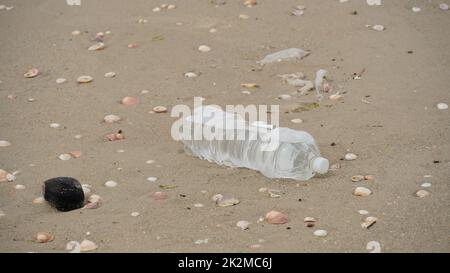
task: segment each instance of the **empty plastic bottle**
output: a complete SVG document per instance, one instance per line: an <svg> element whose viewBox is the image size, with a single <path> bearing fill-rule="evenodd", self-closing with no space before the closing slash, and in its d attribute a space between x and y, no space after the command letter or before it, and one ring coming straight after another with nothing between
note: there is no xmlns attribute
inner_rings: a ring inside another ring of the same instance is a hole
<svg viewBox="0 0 450 273"><path fill-rule="evenodd" d="M257 131L258 127L271 128L268 124L258 124L248 125L243 119L236 115L207 106L196 108L193 115L184 120L191 125L191 133L179 138L185 145L186 151L202 159L222 165L233 167L244 167L260 171L264 175L270 178L288 178L298 180L308 180L316 173L323 174L328 171L329 163L327 159L320 156L320 152L312 136L306 132L283 128L268 129L264 132ZM195 130L200 136L203 132L203 127L222 128L222 140L213 139L209 140L203 138L198 140L194 139ZM276 148L272 150L267 150L268 144L278 135ZM230 129L226 127L226 121L234 120L236 129ZM243 140L236 139L238 132L246 136ZM234 134L235 138L227 141L226 135ZM238 128L237 124L246 125ZM215 113L212 117L211 112Z"/></svg>

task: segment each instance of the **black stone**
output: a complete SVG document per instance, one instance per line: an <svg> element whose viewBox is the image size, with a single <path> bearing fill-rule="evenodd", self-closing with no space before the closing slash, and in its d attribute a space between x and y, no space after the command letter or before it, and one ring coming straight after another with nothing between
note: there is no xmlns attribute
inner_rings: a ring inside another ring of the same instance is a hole
<svg viewBox="0 0 450 273"><path fill-rule="evenodd" d="M81 185L76 179L69 177L57 177L44 181L44 199L48 202L59 211L69 211L83 207L85 198L83 190Z"/></svg>

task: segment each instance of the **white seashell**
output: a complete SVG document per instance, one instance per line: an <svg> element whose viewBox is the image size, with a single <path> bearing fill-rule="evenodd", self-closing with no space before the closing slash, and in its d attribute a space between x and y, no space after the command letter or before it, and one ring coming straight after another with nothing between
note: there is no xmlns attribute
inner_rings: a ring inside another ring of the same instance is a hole
<svg viewBox="0 0 450 273"><path fill-rule="evenodd" d="M439 8L442 10L449 10L449 5L445 3L441 3L440 5L439 3Z"/></svg>
<svg viewBox="0 0 450 273"><path fill-rule="evenodd" d="M422 198L427 196L430 195L430 192L429 192L425 190L418 190L415 194L417 197Z"/></svg>
<svg viewBox="0 0 450 273"><path fill-rule="evenodd" d="M80 250L83 252L91 251L97 249L98 247L95 243L89 240L83 240L80 244Z"/></svg>
<svg viewBox="0 0 450 273"><path fill-rule="evenodd" d="M148 176L147 181L152 182L153 182L157 181L157 177L149 177Z"/></svg>
<svg viewBox="0 0 450 273"><path fill-rule="evenodd" d="M288 94L282 94L278 96L278 99L283 100L287 100L291 99L291 96Z"/></svg>
<svg viewBox="0 0 450 273"><path fill-rule="evenodd" d="M69 250L71 254L72 253L80 253L81 251L80 243L76 241L71 241L66 244L66 250Z"/></svg>
<svg viewBox="0 0 450 273"><path fill-rule="evenodd" d="M245 20L249 18L249 16L245 14L241 14L237 17L240 19Z"/></svg>
<svg viewBox="0 0 450 273"><path fill-rule="evenodd" d="M354 182L358 182L364 180L364 176L362 175L355 175L351 177L351 180Z"/></svg>
<svg viewBox="0 0 450 273"><path fill-rule="evenodd" d="M304 222L316 222L317 220L313 217L305 217L304 220Z"/></svg>
<svg viewBox="0 0 450 273"><path fill-rule="evenodd" d="M20 190L22 190L26 188L24 185L19 184L15 186L15 189Z"/></svg>
<svg viewBox="0 0 450 273"><path fill-rule="evenodd" d="M200 240L196 240L194 243L198 245L203 244L207 244L209 240L210 239L198 239Z"/></svg>
<svg viewBox="0 0 450 273"><path fill-rule="evenodd" d="M93 203L97 203L101 201L101 197L99 195L93 194L88 198L88 202Z"/></svg>
<svg viewBox="0 0 450 273"><path fill-rule="evenodd" d="M2 217L6 216L6 215L3 210L0 209L0 217Z"/></svg>
<svg viewBox="0 0 450 273"><path fill-rule="evenodd" d="M140 213L138 212L132 212L131 215L132 217L136 217L140 215Z"/></svg>
<svg viewBox="0 0 450 273"><path fill-rule="evenodd" d="M356 155L352 153L347 153L344 158L349 161L357 159L357 155Z"/></svg>
<svg viewBox="0 0 450 273"><path fill-rule="evenodd" d="M361 223L361 226L366 229L370 228L371 226L375 224L378 220L376 217L370 216L368 217L364 220L365 221Z"/></svg>
<svg viewBox="0 0 450 273"><path fill-rule="evenodd" d="M6 147L11 145L12 144L8 141L4 140L0 140L0 147Z"/></svg>
<svg viewBox="0 0 450 273"><path fill-rule="evenodd" d="M236 226L240 228L242 230L247 230L249 228L249 224L251 224L247 221L241 220L242 221L238 221L236 224Z"/></svg>
<svg viewBox="0 0 450 273"><path fill-rule="evenodd" d="M64 78L59 78L54 81L58 84L62 84L66 82L67 80Z"/></svg>
<svg viewBox="0 0 450 273"><path fill-rule="evenodd" d="M251 94L251 92L247 90L244 90L240 93L244 94L249 95Z"/></svg>
<svg viewBox="0 0 450 273"><path fill-rule="evenodd" d="M339 94L332 94L334 95L330 95L329 98L331 100L338 100L342 98L343 96Z"/></svg>
<svg viewBox="0 0 450 273"><path fill-rule="evenodd" d="M105 48L105 44L101 42L99 42L97 43L92 45L87 49L90 51L96 51L103 50Z"/></svg>
<svg viewBox="0 0 450 273"><path fill-rule="evenodd" d="M261 61L257 62L261 65L263 65L271 63L285 61L295 59L301 59L309 55L311 53L300 48L288 48L290 49L285 49L268 55L264 57Z"/></svg>
<svg viewBox="0 0 450 273"><path fill-rule="evenodd" d="M196 73L192 72L188 72L183 75L187 78L194 78L198 76Z"/></svg>
<svg viewBox="0 0 450 273"><path fill-rule="evenodd" d="M380 253L381 251L381 246L379 242L375 241L371 241L367 243L366 249L370 251L370 253Z"/></svg>
<svg viewBox="0 0 450 273"><path fill-rule="evenodd" d="M381 5L381 0L366 0L367 4L370 6L377 6Z"/></svg>
<svg viewBox="0 0 450 273"><path fill-rule="evenodd" d="M73 157L69 154L65 153L66 154L62 154L58 156L59 159L65 161L69 160Z"/></svg>
<svg viewBox="0 0 450 273"><path fill-rule="evenodd" d="M385 29L386 28L382 25L376 25L372 26L372 29L376 31L384 31Z"/></svg>
<svg viewBox="0 0 450 273"><path fill-rule="evenodd" d="M157 106L152 109L155 113L163 113L167 112L167 108L163 106Z"/></svg>
<svg viewBox="0 0 450 273"><path fill-rule="evenodd" d="M36 198L31 202L34 204L43 204L45 201L44 197L40 196L42 197L38 197Z"/></svg>
<svg viewBox="0 0 450 273"><path fill-rule="evenodd" d="M157 12L161 11L161 8L157 7L156 7L152 9L153 12Z"/></svg>
<svg viewBox="0 0 450 273"><path fill-rule="evenodd" d="M211 51L211 48L209 46L205 45L200 45L198 48L199 51L202 52L207 52Z"/></svg>
<svg viewBox="0 0 450 273"><path fill-rule="evenodd" d="M176 7L177 6L173 4L169 4L167 7L168 10L175 9Z"/></svg>
<svg viewBox="0 0 450 273"><path fill-rule="evenodd" d="M445 103L439 103L438 102L437 107L439 110L444 110L448 109L448 105Z"/></svg>
<svg viewBox="0 0 450 273"><path fill-rule="evenodd" d="M361 215L366 215L370 213L366 210L358 210L358 213Z"/></svg>
<svg viewBox="0 0 450 273"><path fill-rule="evenodd" d="M324 237L328 235L326 234L328 234L326 230L322 230L318 229L320 230L315 230L313 234L316 236L320 237Z"/></svg>
<svg viewBox="0 0 450 273"><path fill-rule="evenodd" d="M40 74L39 70L37 68L33 68L31 69L27 72L24 75L25 78L33 78Z"/></svg>
<svg viewBox="0 0 450 273"><path fill-rule="evenodd" d="M422 182L421 187L422 187L426 188L431 187L431 183L427 182L423 183Z"/></svg>
<svg viewBox="0 0 450 273"><path fill-rule="evenodd" d="M194 203L194 207L199 208L204 207L204 205L200 203L196 203L195 205Z"/></svg>
<svg viewBox="0 0 450 273"><path fill-rule="evenodd" d="M221 195L221 196L216 202L217 206L224 207L236 205L240 203L240 201L237 197L230 195Z"/></svg>
<svg viewBox="0 0 450 273"><path fill-rule="evenodd" d="M316 90L318 98L322 96L323 88L324 79L327 77L328 73L328 71L323 69L319 69L316 73L315 81L314 82L314 86Z"/></svg>
<svg viewBox="0 0 450 273"><path fill-rule="evenodd" d="M106 182L105 182L104 186L105 184L105 186L110 188L115 187L119 184L118 183L114 181L110 180Z"/></svg>
<svg viewBox="0 0 450 273"><path fill-rule="evenodd" d="M104 121L108 123L112 123L120 121L121 119L120 117L116 115L111 114L109 115L108 115L104 117Z"/></svg>
<svg viewBox="0 0 450 273"><path fill-rule="evenodd" d="M8 173L6 176L6 180L9 182L11 182L15 180L16 180L16 176L13 174Z"/></svg>
<svg viewBox="0 0 450 273"><path fill-rule="evenodd" d="M294 119L292 119L291 122L297 124L299 124L303 122L303 120L298 118Z"/></svg>
<svg viewBox="0 0 450 273"><path fill-rule="evenodd" d="M208 30L210 31L208 32L213 33L217 32L217 29L216 28L212 28Z"/></svg>
<svg viewBox="0 0 450 273"><path fill-rule="evenodd" d="M57 123L51 123L50 126L52 128L59 128L61 125Z"/></svg>
<svg viewBox="0 0 450 273"><path fill-rule="evenodd" d="M77 78L77 82L81 84L86 83L92 82L93 81L93 77L89 76L81 76Z"/></svg>
<svg viewBox="0 0 450 273"><path fill-rule="evenodd" d="M355 189L353 193L356 196L367 196L371 194L373 192L369 189L364 187L359 187L355 188Z"/></svg>
<svg viewBox="0 0 450 273"><path fill-rule="evenodd" d="M412 7L411 11L412 10L414 12L420 12L421 10L421 8L419 7Z"/></svg>
<svg viewBox="0 0 450 273"><path fill-rule="evenodd" d="M91 185L87 184L82 184L82 189L84 193L85 197L86 197L90 196L91 192Z"/></svg>
<svg viewBox="0 0 450 273"><path fill-rule="evenodd" d="M263 187L258 190L260 193L265 193L269 190L267 189L269 188Z"/></svg>
<svg viewBox="0 0 450 273"><path fill-rule="evenodd" d="M112 78L116 76L116 73L114 72L108 72L104 74L104 77L108 78Z"/></svg>
<svg viewBox="0 0 450 273"><path fill-rule="evenodd" d="M151 164L155 163L155 160L148 160L147 159L146 164Z"/></svg>
<svg viewBox="0 0 450 273"><path fill-rule="evenodd" d="M151 91L147 90L143 90L139 93L142 94L147 94Z"/></svg>

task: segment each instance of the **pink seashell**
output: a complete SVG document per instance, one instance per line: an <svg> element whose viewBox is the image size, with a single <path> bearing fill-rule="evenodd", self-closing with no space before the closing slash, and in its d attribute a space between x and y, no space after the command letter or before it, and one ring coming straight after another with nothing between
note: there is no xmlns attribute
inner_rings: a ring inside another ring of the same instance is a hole
<svg viewBox="0 0 450 273"><path fill-rule="evenodd" d="M106 135L106 138L110 141L115 141L124 140L125 138L123 134L122 134L120 130L118 133L113 133Z"/></svg>
<svg viewBox="0 0 450 273"><path fill-rule="evenodd" d="M280 212L273 210L269 212L268 212L265 217L266 221L271 224L284 224L288 222L288 216Z"/></svg>
<svg viewBox="0 0 450 273"><path fill-rule="evenodd" d="M36 77L40 73L38 69L37 68L33 68L31 69L27 72L24 75L25 78L32 78Z"/></svg>
<svg viewBox="0 0 450 273"><path fill-rule="evenodd" d="M121 102L123 105L128 106L133 105L138 103L138 100L135 98L127 96L128 97L124 97Z"/></svg>
<svg viewBox="0 0 450 273"><path fill-rule="evenodd" d="M156 192L153 194L153 198L156 200L163 200L167 198L167 194L163 192Z"/></svg>

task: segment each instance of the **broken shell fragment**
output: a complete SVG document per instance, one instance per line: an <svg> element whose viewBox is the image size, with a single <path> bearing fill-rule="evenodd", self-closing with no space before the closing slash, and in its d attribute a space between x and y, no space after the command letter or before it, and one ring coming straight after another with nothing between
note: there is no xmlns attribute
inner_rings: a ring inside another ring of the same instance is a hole
<svg viewBox="0 0 450 273"><path fill-rule="evenodd" d="M223 195L219 196L216 197L220 197L216 200L216 205L220 207L224 207L236 205L240 203L240 199L235 196L229 195Z"/></svg>
<svg viewBox="0 0 450 273"><path fill-rule="evenodd" d="M120 121L121 119L120 117L116 115L111 114L109 115L108 115L104 117L104 121L108 123L112 123Z"/></svg>
<svg viewBox="0 0 450 273"><path fill-rule="evenodd" d="M57 123L52 123L49 125L51 128L55 128L55 129L60 127L61 125Z"/></svg>
<svg viewBox="0 0 450 273"><path fill-rule="evenodd" d="M187 78L194 78L199 76L195 73L193 72L187 72L183 75Z"/></svg>
<svg viewBox="0 0 450 273"><path fill-rule="evenodd" d="M33 237L34 241L38 243L45 243L50 242L54 240L54 236L49 233L45 232L37 232Z"/></svg>
<svg viewBox="0 0 450 273"><path fill-rule="evenodd" d="M101 42L99 42L97 43L92 45L87 49L90 51L97 51L105 49L105 44Z"/></svg>
<svg viewBox="0 0 450 273"><path fill-rule="evenodd" d="M298 118L294 119L292 119L291 122L297 124L299 124L303 122L303 120Z"/></svg>
<svg viewBox="0 0 450 273"><path fill-rule="evenodd" d="M361 226L366 229L368 229L375 224L378 220L376 217L370 216L368 217L364 220L365 221L361 223Z"/></svg>
<svg viewBox="0 0 450 273"><path fill-rule="evenodd" d="M113 133L106 135L106 138L110 141L117 141L124 140L125 138L121 131L117 132L119 133Z"/></svg>
<svg viewBox="0 0 450 273"><path fill-rule="evenodd" d="M0 140L0 147L6 147L11 145L12 144L8 141L4 140Z"/></svg>
<svg viewBox="0 0 450 273"><path fill-rule="evenodd" d="M249 227L249 223L248 221L240 220L242 221L238 221L236 224L236 226L240 228L242 230L247 230Z"/></svg>
<svg viewBox="0 0 450 273"><path fill-rule="evenodd" d="M68 81L64 78L59 78L54 81L58 84L66 83L64 82Z"/></svg>
<svg viewBox="0 0 450 273"><path fill-rule="evenodd" d="M349 161L357 159L357 155L352 153L347 153L344 158Z"/></svg>
<svg viewBox="0 0 450 273"><path fill-rule="evenodd" d="M6 171L2 169L0 169L0 182L7 182L8 180L8 175L11 174Z"/></svg>
<svg viewBox="0 0 450 273"><path fill-rule="evenodd" d="M106 182L105 182L104 186L105 184L105 186L110 188L115 187L119 184L118 183L114 181L110 180Z"/></svg>
<svg viewBox="0 0 450 273"><path fill-rule="evenodd" d="M81 157L82 153L81 151L72 151L68 153L74 158L78 158Z"/></svg>
<svg viewBox="0 0 450 273"><path fill-rule="evenodd" d="M381 251L381 246L379 242L375 241L371 241L367 243L366 248L368 251L369 249L369 253L380 253Z"/></svg>
<svg viewBox="0 0 450 273"><path fill-rule="evenodd" d="M124 97L121 102L123 105L128 106L134 105L138 103L138 100L135 98L127 96L128 97Z"/></svg>
<svg viewBox="0 0 450 273"><path fill-rule="evenodd" d="M439 103L438 102L437 107L439 110L444 110L448 109L448 105L445 103Z"/></svg>
<svg viewBox="0 0 450 273"><path fill-rule="evenodd" d="M207 52L211 51L211 48L209 46L205 45L200 45L198 48L199 51L202 52Z"/></svg>
<svg viewBox="0 0 450 273"><path fill-rule="evenodd" d="M71 32L71 35L76 36L77 36L81 34L81 31L77 30L75 30Z"/></svg>
<svg viewBox="0 0 450 273"><path fill-rule="evenodd" d="M92 251L98 248L98 246L93 242L89 240L83 240L80 244L80 250L83 252Z"/></svg>
<svg viewBox="0 0 450 273"><path fill-rule="evenodd" d="M72 253L79 253L81 252L80 247L80 243L76 241L71 241L66 244L66 250L69 250L71 254Z"/></svg>
<svg viewBox="0 0 450 273"><path fill-rule="evenodd" d="M153 198L156 200L163 200L167 198L167 194L163 192L156 192L153 194Z"/></svg>
<svg viewBox="0 0 450 273"><path fill-rule="evenodd" d="M358 213L361 215L366 215L370 213L366 210L358 210Z"/></svg>
<svg viewBox="0 0 450 273"><path fill-rule="evenodd" d="M40 196L42 197L38 197L36 198L31 202L34 204L43 204L45 201L44 197Z"/></svg>
<svg viewBox="0 0 450 273"><path fill-rule="evenodd" d="M155 113L163 113L167 112L167 108L163 106L157 106L152 109Z"/></svg>
<svg viewBox="0 0 450 273"><path fill-rule="evenodd" d="M376 31L381 31L385 30L385 27L382 25L376 25L372 26L372 29Z"/></svg>
<svg viewBox="0 0 450 273"><path fill-rule="evenodd" d="M260 86L256 83L243 83L239 85L242 87L247 88L259 88Z"/></svg>
<svg viewBox="0 0 450 273"><path fill-rule="evenodd" d="M364 180L374 180L374 176L372 175L365 175L364 178Z"/></svg>
<svg viewBox="0 0 450 273"><path fill-rule="evenodd" d="M15 189L20 190L22 190L26 188L24 185L18 184L19 185L15 185Z"/></svg>
<svg viewBox="0 0 450 273"><path fill-rule="evenodd" d="M93 77L85 75L83 76L81 76L77 78L77 82L81 84L88 83L93 81Z"/></svg>
<svg viewBox="0 0 450 273"><path fill-rule="evenodd" d="M33 68L31 69L27 72L24 75L25 78L32 78L36 77L40 73L38 69L37 68Z"/></svg>
<svg viewBox="0 0 450 273"><path fill-rule="evenodd" d="M363 180L364 178L364 176L360 175L355 175L351 177L351 180L354 182L358 182Z"/></svg>
<svg viewBox="0 0 450 273"><path fill-rule="evenodd" d="M356 196L367 196L371 194L373 192L369 189L364 187L359 187L355 188L355 189L353 193Z"/></svg>
<svg viewBox="0 0 450 273"><path fill-rule="evenodd" d="M108 78L112 78L116 76L116 73L114 72L108 72L104 74L104 77Z"/></svg>
<svg viewBox="0 0 450 273"><path fill-rule="evenodd" d="M320 237L324 237L328 235L326 234L328 234L326 230L322 230L318 229L320 230L315 230L313 234L316 236Z"/></svg>
<svg viewBox="0 0 450 273"><path fill-rule="evenodd" d="M431 193L425 190L421 189L422 190L418 190L415 194L417 197L422 198L423 198L429 195Z"/></svg>
<svg viewBox="0 0 450 273"><path fill-rule="evenodd" d="M286 214L283 213L278 211L273 210L269 212L265 215L265 217L266 221L271 224L284 224L288 222L289 220Z"/></svg>
<svg viewBox="0 0 450 273"><path fill-rule="evenodd" d="M440 5L439 3L439 8L442 10L449 10L449 5L445 3L441 3Z"/></svg>

